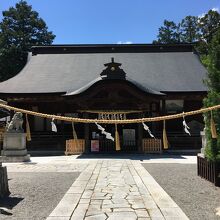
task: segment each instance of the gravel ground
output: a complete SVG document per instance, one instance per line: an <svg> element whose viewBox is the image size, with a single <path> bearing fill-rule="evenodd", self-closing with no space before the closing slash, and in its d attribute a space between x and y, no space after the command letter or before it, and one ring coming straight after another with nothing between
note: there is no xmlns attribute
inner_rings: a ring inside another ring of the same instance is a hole
<svg viewBox="0 0 220 220"><path fill-rule="evenodd" d="M216 187L207 181L204 180L197 176L197 164L148 164L144 163L146 164L142 164L145 168L155 179L182 209L188 217L192 220L219 220L220 216L216 216L216 208L220 207L220 188Z"/></svg>
<svg viewBox="0 0 220 220"><path fill-rule="evenodd" d="M58 172L48 173L30 173L32 172L24 173L12 173L8 173L9 182L9 186L11 194L8 198L0 199L0 207L6 207L10 209L11 215L0 214L0 219L27 220L39 220L46 219L56 206L77 177L78 177L79 173L62 173Z"/></svg>

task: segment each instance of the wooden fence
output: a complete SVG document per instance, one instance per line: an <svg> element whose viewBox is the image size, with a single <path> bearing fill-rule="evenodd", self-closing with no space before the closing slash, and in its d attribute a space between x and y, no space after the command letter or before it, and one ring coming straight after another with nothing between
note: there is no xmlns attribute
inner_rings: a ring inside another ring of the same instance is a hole
<svg viewBox="0 0 220 220"><path fill-rule="evenodd" d="M162 146L161 139L155 139L151 138L153 139L143 139L142 142L142 148L144 153L162 153Z"/></svg>
<svg viewBox="0 0 220 220"><path fill-rule="evenodd" d="M84 152L85 148L85 141L84 139L80 139L74 140L76 139L69 139L71 140L66 140L66 148L65 155L69 155L80 154Z"/></svg>
<svg viewBox="0 0 220 220"><path fill-rule="evenodd" d="M213 183L214 183L215 186L220 186L220 162L215 162L207 161L207 159L203 157L197 156L197 168L198 176L199 176Z"/></svg>

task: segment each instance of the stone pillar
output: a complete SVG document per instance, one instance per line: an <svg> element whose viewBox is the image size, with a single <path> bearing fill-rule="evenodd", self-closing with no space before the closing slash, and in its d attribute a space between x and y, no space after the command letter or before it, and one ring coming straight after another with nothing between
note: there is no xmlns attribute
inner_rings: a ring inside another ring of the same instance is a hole
<svg viewBox="0 0 220 220"><path fill-rule="evenodd" d="M201 153L204 157L205 151L205 147L206 149L207 142L205 134L205 127L204 130L200 132L200 133L202 140L202 144Z"/></svg>
<svg viewBox="0 0 220 220"><path fill-rule="evenodd" d="M0 161L0 198L2 197L10 194L8 186L8 182L7 171L6 167L2 167L2 163Z"/></svg>

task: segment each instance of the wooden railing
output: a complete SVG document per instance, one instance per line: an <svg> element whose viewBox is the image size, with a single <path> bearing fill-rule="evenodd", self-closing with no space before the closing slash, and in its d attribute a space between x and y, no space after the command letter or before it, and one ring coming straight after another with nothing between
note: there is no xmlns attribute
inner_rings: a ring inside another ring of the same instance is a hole
<svg viewBox="0 0 220 220"><path fill-rule="evenodd" d="M75 140L73 139L69 139L71 140L66 140L66 148L65 155L69 155L80 154L84 152L85 148L85 140L83 139L79 139Z"/></svg>
<svg viewBox="0 0 220 220"><path fill-rule="evenodd" d="M199 176L213 183L214 183L215 186L220 186L220 162L213 162L209 161L205 158L198 155L197 158L197 168L198 176Z"/></svg>
<svg viewBox="0 0 220 220"><path fill-rule="evenodd" d="M152 139L143 139L142 142L142 148L144 153L162 153L162 146L161 139L156 139L150 138Z"/></svg>

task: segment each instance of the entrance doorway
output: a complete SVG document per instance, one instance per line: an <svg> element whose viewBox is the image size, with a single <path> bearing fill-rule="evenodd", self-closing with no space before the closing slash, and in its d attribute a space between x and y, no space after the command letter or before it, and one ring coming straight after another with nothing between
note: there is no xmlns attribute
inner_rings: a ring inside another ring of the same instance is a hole
<svg viewBox="0 0 220 220"><path fill-rule="evenodd" d="M90 151L94 153L111 153L116 152L116 150L115 141L106 138L106 136L102 134L100 130L98 129L96 125L92 124L91 126L90 124ZM137 140L137 125L131 125L127 124L129 125L117 125L117 128L120 139L120 152L128 153L129 152L136 152L138 151ZM108 125L102 125L106 132L111 133L112 137L115 138L115 125L110 124Z"/></svg>

